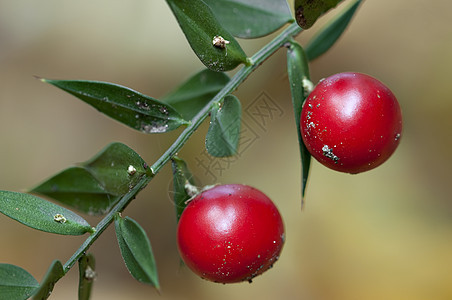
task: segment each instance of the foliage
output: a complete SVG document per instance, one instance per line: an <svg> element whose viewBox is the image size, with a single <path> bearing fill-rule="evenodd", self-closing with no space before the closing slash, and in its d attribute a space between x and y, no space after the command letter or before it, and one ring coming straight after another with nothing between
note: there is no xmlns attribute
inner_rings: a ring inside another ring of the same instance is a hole
<svg viewBox="0 0 452 300"><path fill-rule="evenodd" d="M337 4L343 0L318 0L314 1L310 0L295 0L294 6L297 23L304 29L310 28L317 20L320 16L329 10L337 5Z"/></svg>
<svg viewBox="0 0 452 300"><path fill-rule="evenodd" d="M159 289L159 285L155 261L149 240L143 228L135 221L129 217L121 218L118 213L115 219L115 228L118 242L122 256L129 271L134 278L141 282L149 284Z"/></svg>
<svg viewBox="0 0 452 300"><path fill-rule="evenodd" d="M65 274L63 267L60 261L54 260L50 266L41 283L38 289L36 289L33 296L33 300L41 300L46 299L50 296L57 281L62 278Z"/></svg>
<svg viewBox="0 0 452 300"><path fill-rule="evenodd" d="M93 254L87 254L82 256L79 260L79 300L86 300L90 298L92 288L94 280L96 276L95 269L95 259Z"/></svg>
<svg viewBox="0 0 452 300"><path fill-rule="evenodd" d="M43 231L64 235L81 235L89 232L89 237L64 265L58 260L54 261L40 284L26 271L19 267L7 264L0 264L0 297L10 299L24 299L33 295L34 299L47 299L57 281L63 277L75 263L79 261L79 299L89 299L95 273L94 255L85 253L88 249L109 225L114 222L119 246L122 256L131 275L139 281L159 288L158 273L150 242L144 229L134 220L120 215L125 208L162 168L167 162L172 161L173 172L174 200L178 219L190 199L197 191L191 172L182 158L175 156L198 127L210 116L210 125L206 138L206 149L209 154L216 157L224 157L236 154L241 132L241 102L233 93L249 75L270 56L280 48L287 47L287 65L302 165L302 199L305 195L311 158L300 136L299 123L301 107L312 86L309 77L308 61L317 58L331 48L347 27L361 0L356 0L316 34L305 50L294 39L302 30L311 27L317 18L341 1L295 1L295 17L285 0L167 0L168 7L173 13L193 51L206 68L198 72L161 100L156 99L120 85L105 82L77 80L41 80L75 96L111 118L135 130L148 134L163 133L185 127L171 147L152 165L148 165L134 150L119 142L108 145L90 160L63 170L30 190L30 192L50 198L69 208L63 207L31 194L6 191L0 191L0 212L29 227ZM248 58L236 38L257 38L269 35L286 25L290 24L252 56ZM99 215L104 218L93 228L72 209L85 214ZM240 65L244 65L231 77L223 72L235 69Z"/></svg>
<svg viewBox="0 0 452 300"><path fill-rule="evenodd" d="M26 299L32 295L39 287L39 283L33 276L23 269L15 265L0 263L0 295L5 299Z"/></svg>
<svg viewBox="0 0 452 300"><path fill-rule="evenodd" d="M13 219L29 227L39 230L47 232L65 235L80 235L92 231L91 227L83 218L71 211L65 208L32 195L21 193L6 191L0 191L0 199L2 200L0 204L0 212Z"/></svg>
<svg viewBox="0 0 452 300"><path fill-rule="evenodd" d="M185 208L189 199L193 197L193 194L197 192L197 189L192 175L185 161L176 156L175 155L172 159L173 181L174 195L173 197L176 210L176 216L178 221L181 215Z"/></svg>
<svg viewBox="0 0 452 300"><path fill-rule="evenodd" d="M241 105L239 100L234 95L227 95L225 98L222 106L216 106L212 108L210 126L206 138L206 148L209 154L215 157L224 157L236 154L240 135Z"/></svg>
<svg viewBox="0 0 452 300"><path fill-rule="evenodd" d="M287 52L287 68L290 86L295 117L295 124L297 127L298 139L302 164L302 199L304 199L311 160L311 156L303 142L300 129L300 117L303 103L309 93L309 87L302 83L310 82L310 78L307 58L302 47L297 42L292 42Z"/></svg>

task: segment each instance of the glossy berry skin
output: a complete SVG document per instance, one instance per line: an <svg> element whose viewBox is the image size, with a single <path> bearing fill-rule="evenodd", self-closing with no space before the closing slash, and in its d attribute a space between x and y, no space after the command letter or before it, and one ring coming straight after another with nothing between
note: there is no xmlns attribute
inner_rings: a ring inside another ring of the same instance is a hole
<svg viewBox="0 0 452 300"><path fill-rule="evenodd" d="M284 243L284 228L282 219L275 204L264 194L253 187L237 184L218 185L204 191L191 200L183 212L178 224L177 236L178 248L182 259L191 270L202 278L219 283L232 283L244 281L248 281L270 268L278 259Z"/></svg>
<svg viewBox="0 0 452 300"><path fill-rule="evenodd" d="M310 94L303 105L300 123L303 141L311 155L324 165L335 170L355 174L375 168L387 160L393 153L399 144L402 132L402 118L399 104L393 93L382 83L373 77L359 73L340 73L329 77L320 82Z"/></svg>

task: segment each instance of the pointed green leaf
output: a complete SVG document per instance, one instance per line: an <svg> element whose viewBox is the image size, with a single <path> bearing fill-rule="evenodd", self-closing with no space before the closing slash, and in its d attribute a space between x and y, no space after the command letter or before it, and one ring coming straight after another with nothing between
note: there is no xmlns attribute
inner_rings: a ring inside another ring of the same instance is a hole
<svg viewBox="0 0 452 300"><path fill-rule="evenodd" d="M29 227L39 230L47 232L65 235L81 235L87 232L92 232L92 228L84 219L73 212L67 209L32 195L8 191L0 191L0 212L13 219Z"/></svg>
<svg viewBox="0 0 452 300"><path fill-rule="evenodd" d="M93 254L88 254L82 256L79 260L79 283L78 300L89 300L90 298L93 283L96 276L95 269L95 260Z"/></svg>
<svg viewBox="0 0 452 300"><path fill-rule="evenodd" d="M196 188L194 180L192 175L185 161L178 157L174 156L172 159L173 181L174 196L173 197L175 203L177 220L179 220L181 215L187 204L186 202L196 193Z"/></svg>
<svg viewBox="0 0 452 300"><path fill-rule="evenodd" d="M304 199L309 172L311 159L311 156L303 142L300 127L300 119L303 102L306 98L309 91L306 91L306 82L310 81L308 62L303 49L299 44L293 42L289 48L287 54L288 74L294 110L296 127L297 128L299 145L302 164L302 207L303 205Z"/></svg>
<svg viewBox="0 0 452 300"><path fill-rule="evenodd" d="M340 37L347 27L352 18L361 2L361 0L355 0L333 19L329 22L321 29L314 36L306 47L306 54L309 60L313 60L318 57L324 53L333 46L333 45Z"/></svg>
<svg viewBox="0 0 452 300"><path fill-rule="evenodd" d="M304 29L308 29L315 23L318 18L332 8L334 8L338 3L343 0L314 0L316 1L308 0L295 0L295 4L294 2L296 20L300 27Z"/></svg>
<svg viewBox="0 0 452 300"><path fill-rule="evenodd" d="M214 13L217 18L224 27L236 37L245 38L255 38L267 35L275 31L287 23L293 20L290 9L286 0L204 0Z"/></svg>
<svg viewBox="0 0 452 300"><path fill-rule="evenodd" d="M47 196L58 201L78 210L93 215L101 215L107 213L119 199L119 196L107 192L100 182L96 180L92 174L87 170L81 167L71 167L52 177L31 190L31 192Z"/></svg>
<svg viewBox="0 0 452 300"><path fill-rule="evenodd" d="M77 167L73 167L65 170L49 179L30 191L45 195L72 207L89 214L97 215L106 213L116 204L120 197L128 192L140 179L146 173L147 165L138 154L126 145L119 143L112 143L106 147L93 158Z"/></svg>
<svg viewBox="0 0 452 300"><path fill-rule="evenodd" d="M121 143L111 143L101 150L94 158L80 165L91 173L101 184L106 191L111 194L120 196L126 194L140 179L146 172L147 165L141 157L133 150L127 146Z"/></svg>
<svg viewBox="0 0 452 300"><path fill-rule="evenodd" d="M65 274L61 262L57 260L54 260L48 270L41 283L39 288L33 296L33 300L43 300L48 299L53 290L54 286L58 280L62 278Z"/></svg>
<svg viewBox="0 0 452 300"><path fill-rule="evenodd" d="M35 278L25 270L17 266L9 264L0 263L0 293L1 299L12 299L10 300L19 299L27 299L39 288L39 284Z"/></svg>
<svg viewBox="0 0 452 300"><path fill-rule="evenodd" d="M186 120L191 120L215 95L228 83L230 79L225 73L212 71L213 70L205 69L190 78L189 80L185 82L174 91L167 95L163 100L179 111Z"/></svg>
<svg viewBox="0 0 452 300"><path fill-rule="evenodd" d="M204 65L208 68L215 71L227 71L233 69L240 64L246 62L246 55L234 37L224 28L220 24L209 7L201 0L166 0L176 18L192 49ZM222 47L220 42L215 46L214 41L215 37L220 37L228 42Z"/></svg>
<svg viewBox="0 0 452 300"><path fill-rule="evenodd" d="M206 138L206 148L209 154L215 157L224 157L236 154L240 137L241 117L241 105L239 100L233 95L229 95L224 98L224 102L222 106L213 108L211 112L211 120L209 129Z"/></svg>
<svg viewBox="0 0 452 300"><path fill-rule="evenodd" d="M122 256L129 271L134 278L139 281L153 286L159 289L159 283L156 265L150 242L143 228L134 220L128 217L122 218L116 215L115 222L115 228L118 242Z"/></svg>
<svg viewBox="0 0 452 300"><path fill-rule="evenodd" d="M73 80L54 80L42 79L42 81L49 83L71 94L94 107L101 112L118 121L132 128L145 133L164 133L175 129L187 123L174 108L166 104L148 96L139 93L129 88L114 84L105 82Z"/></svg>

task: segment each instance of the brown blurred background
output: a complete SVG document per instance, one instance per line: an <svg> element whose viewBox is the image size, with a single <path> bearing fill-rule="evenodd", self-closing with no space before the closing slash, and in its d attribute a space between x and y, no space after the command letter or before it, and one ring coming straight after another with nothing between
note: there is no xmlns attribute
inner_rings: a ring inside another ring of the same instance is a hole
<svg viewBox="0 0 452 300"><path fill-rule="evenodd" d="M337 72L352 71L367 73L386 83L399 98L404 118L404 135L399 149L388 162L377 169L360 175L347 175L328 170L315 162L312 167L305 209L300 211L300 168L297 140L285 67L286 57L283 49L274 55L235 92L243 103L247 143L239 159L210 161L203 153L203 141L207 128L203 125L180 153L203 184L224 183L245 183L261 189L276 202L285 220L287 239L281 258L272 270L257 278L250 284L220 285L201 280L184 268L180 268L175 239L176 220L170 196L171 174L168 165L125 211L146 229L154 249L160 274L162 293L161 297L150 287L136 282L128 273L121 259L112 227L90 248L97 258L98 277L94 285L93 299L307 299L319 300L382 299L452 299L452 204L451 200L452 98L452 27L450 23L451 1L382 0L364 2L346 33L328 53L311 64L312 80L316 81ZM149 136L134 131L100 114L77 99L35 79L34 75L47 78L101 80L121 84L157 98L162 96L203 67L188 45L164 1L112 1L0 0L0 189L22 191L63 169L91 157L107 144L114 141L126 143L152 164L181 132ZM0 215L0 261L20 265L40 280L54 258L65 262L86 237L59 236L35 231ZM76 299L78 272L76 266L56 287L50 299ZM335 12L332 12L296 39L303 44ZM251 56L268 38L256 41L242 41L246 52ZM261 116L253 115L262 103L270 103L275 110L261 110ZM93 225L99 219L87 217Z"/></svg>

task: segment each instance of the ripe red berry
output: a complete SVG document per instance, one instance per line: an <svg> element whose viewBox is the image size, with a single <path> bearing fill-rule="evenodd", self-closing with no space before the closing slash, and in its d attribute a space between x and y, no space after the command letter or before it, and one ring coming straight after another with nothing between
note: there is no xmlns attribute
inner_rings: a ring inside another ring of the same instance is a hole
<svg viewBox="0 0 452 300"><path fill-rule="evenodd" d="M201 277L208 280L221 283L230 283L248 281L270 268L279 257L284 241L284 228L282 219L274 203L264 194L258 190L249 186L236 184L218 185L204 191L191 200L183 212L179 221L177 235L178 249L183 260L190 269Z"/></svg>
<svg viewBox="0 0 452 300"><path fill-rule="evenodd" d="M303 141L313 157L326 166L337 171L352 173L358 173L375 168L387 160L393 153L399 144L402 131L402 119L400 107L396 98L390 90L382 83L376 79L367 75L358 73L340 73L325 79L318 84L310 94L303 105L300 124Z"/></svg>

